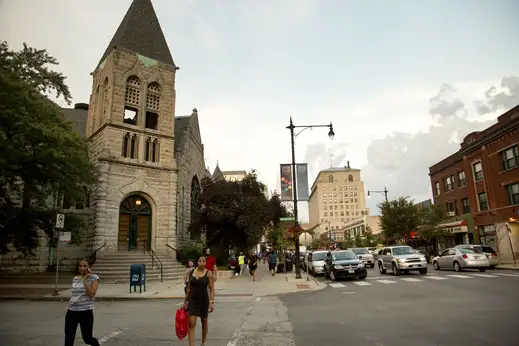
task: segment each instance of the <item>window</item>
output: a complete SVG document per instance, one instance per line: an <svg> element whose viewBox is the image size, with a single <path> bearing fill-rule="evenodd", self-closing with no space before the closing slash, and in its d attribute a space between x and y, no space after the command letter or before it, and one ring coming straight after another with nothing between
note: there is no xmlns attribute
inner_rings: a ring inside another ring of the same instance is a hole
<svg viewBox="0 0 519 346"><path fill-rule="evenodd" d="M478 194L479 210L481 211L485 211L489 209L489 207L486 192L483 192Z"/></svg>
<svg viewBox="0 0 519 346"><path fill-rule="evenodd" d="M324 212L324 217L327 217L328 215L328 213L326 212Z"/></svg>
<svg viewBox="0 0 519 346"><path fill-rule="evenodd" d="M138 111L140 103L140 96L141 83L139 78L135 76L132 76L127 79L125 94L125 105L123 119L124 123L133 125L137 125L138 117Z"/></svg>
<svg viewBox="0 0 519 346"><path fill-rule="evenodd" d="M350 174L348 177L348 181L351 182L355 181L354 180L353 177L354 176Z"/></svg>
<svg viewBox="0 0 519 346"><path fill-rule="evenodd" d="M126 133L123 137L122 150L122 156L132 158L132 159L137 157L137 135L131 135L130 133Z"/></svg>
<svg viewBox="0 0 519 346"><path fill-rule="evenodd" d="M449 176L444 179L444 184L445 192L446 192L450 191L454 189L454 176Z"/></svg>
<svg viewBox="0 0 519 346"><path fill-rule="evenodd" d="M514 168L519 166L519 155L517 146L516 146L509 148L501 152L502 162L502 166L503 170L506 170Z"/></svg>
<svg viewBox="0 0 519 346"><path fill-rule="evenodd" d="M452 213L454 213L454 215L458 215L457 209L457 205L456 201L453 201L446 203L446 210L449 214L447 215L452 216L453 216Z"/></svg>
<svg viewBox="0 0 519 346"><path fill-rule="evenodd" d="M469 200L468 198L464 198L463 200L462 198L462 210L463 214L469 213L471 212L470 207Z"/></svg>
<svg viewBox="0 0 519 346"><path fill-rule="evenodd" d="M481 162L478 162L473 164L473 169L474 173L475 181L479 181L483 179L483 175L482 164Z"/></svg>
<svg viewBox="0 0 519 346"><path fill-rule="evenodd" d="M333 175L329 175L328 177L328 181L329 183L333 183L334 181Z"/></svg>
<svg viewBox="0 0 519 346"><path fill-rule="evenodd" d="M159 144L157 140L150 137L146 140L145 149L145 160L148 161L154 162L158 162L159 154Z"/></svg>
<svg viewBox="0 0 519 346"><path fill-rule="evenodd" d="M439 182L435 182L435 190L436 196L439 196L440 194L440 184Z"/></svg>
<svg viewBox="0 0 519 346"><path fill-rule="evenodd" d="M460 171L462 172L458 172L458 186L461 187L465 186L466 184L466 176L464 171Z"/></svg>
<svg viewBox="0 0 519 346"><path fill-rule="evenodd" d="M510 205L515 205L519 204L519 183L514 183L516 184L511 184L506 186L506 189L507 187L509 197Z"/></svg>

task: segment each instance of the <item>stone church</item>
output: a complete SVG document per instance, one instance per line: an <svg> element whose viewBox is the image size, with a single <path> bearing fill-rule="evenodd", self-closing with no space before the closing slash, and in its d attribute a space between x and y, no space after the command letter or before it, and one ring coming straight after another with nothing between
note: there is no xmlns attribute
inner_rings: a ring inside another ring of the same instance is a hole
<svg viewBox="0 0 519 346"><path fill-rule="evenodd" d="M64 256L70 259L91 254L96 248L105 253L138 250L147 245L158 253L171 252L166 245L177 247L177 241L189 238L187 231L193 213L197 210L201 191L201 180L206 176L211 176L205 167L204 150L200 133L198 113L196 109L188 116L175 116L176 91L175 78L179 69L175 64L152 4L150 0L134 0L92 74L92 91L89 104L76 104L74 109L63 109L64 114L72 123L75 129L88 138L91 159L98 165L100 172L99 184L92 193L88 201L69 201L65 196L62 207L66 210L80 213L89 219L89 228L83 245L63 245ZM45 242L41 242L36 257L24 265L43 268L52 262L52 252L45 248Z"/></svg>

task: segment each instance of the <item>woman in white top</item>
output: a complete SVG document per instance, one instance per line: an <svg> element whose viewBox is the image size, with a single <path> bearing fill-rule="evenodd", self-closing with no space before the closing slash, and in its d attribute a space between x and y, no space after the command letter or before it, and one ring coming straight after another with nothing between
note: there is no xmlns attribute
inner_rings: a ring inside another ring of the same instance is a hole
<svg viewBox="0 0 519 346"><path fill-rule="evenodd" d="M80 326L81 332L84 342L88 345L100 346L97 339L93 337L93 328L94 318L93 314L94 304L94 298L98 288L99 280L98 275L92 273L87 260L82 260L79 265L79 276L74 277L72 285L72 295L70 299L65 321L65 346L73 346L75 339L78 323Z"/></svg>

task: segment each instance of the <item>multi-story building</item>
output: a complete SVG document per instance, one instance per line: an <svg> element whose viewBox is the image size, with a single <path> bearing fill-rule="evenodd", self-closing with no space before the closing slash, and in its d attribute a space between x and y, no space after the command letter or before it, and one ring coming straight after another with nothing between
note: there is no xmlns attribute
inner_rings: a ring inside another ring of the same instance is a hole
<svg viewBox="0 0 519 346"><path fill-rule="evenodd" d="M358 235L364 238L367 229L369 229L373 235L381 234L381 229L379 224L380 222L380 216L372 216L366 215L364 216L348 222L344 224L344 236L349 238L353 238Z"/></svg>
<svg viewBox="0 0 519 346"><path fill-rule="evenodd" d="M246 177L247 173L245 170L234 170L232 171L222 171L223 177L224 175L225 180L230 181L240 181Z"/></svg>
<svg viewBox="0 0 519 346"><path fill-rule="evenodd" d="M311 187L311 191L309 201L309 223L311 227L319 225L317 233L323 238L327 237L331 240L340 241L344 240L344 225L345 223L369 214L369 209L366 208L365 203L364 184L361 179L360 170L349 167L349 162L347 166L338 168L331 168L320 171ZM329 234L333 231L333 235Z"/></svg>
<svg viewBox="0 0 519 346"><path fill-rule="evenodd" d="M498 248L502 259L511 258L511 243L515 253L519 253L519 180L519 105L498 117L496 124L480 132L474 132L466 136L461 144L460 150L438 163L430 167L430 176L435 205L444 206L448 214L453 217L461 217L470 215L473 220L473 229L467 230L475 233L475 240L487 244L495 244Z"/></svg>

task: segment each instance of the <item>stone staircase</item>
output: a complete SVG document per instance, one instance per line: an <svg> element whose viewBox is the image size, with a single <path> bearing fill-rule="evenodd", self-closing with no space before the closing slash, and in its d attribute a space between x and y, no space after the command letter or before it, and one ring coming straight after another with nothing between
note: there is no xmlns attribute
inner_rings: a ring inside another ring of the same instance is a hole
<svg viewBox="0 0 519 346"><path fill-rule="evenodd" d="M111 252L104 254L102 258L98 259L94 266L92 272L100 276L100 281L104 283L129 283L130 275L130 264L145 264L147 273L147 281L160 281L160 268L152 268L152 260L149 254L140 252ZM157 254L163 266L163 280L175 280L182 279L186 269L180 263L164 254Z"/></svg>

